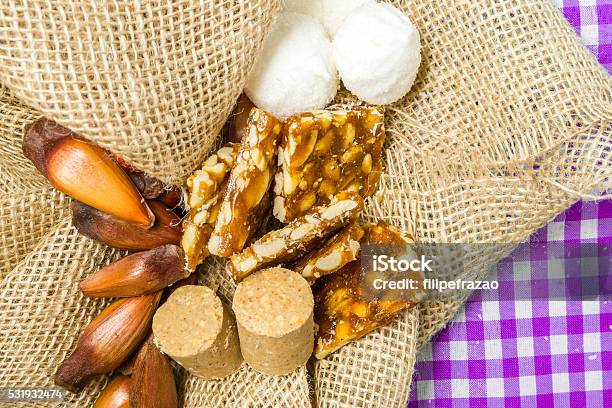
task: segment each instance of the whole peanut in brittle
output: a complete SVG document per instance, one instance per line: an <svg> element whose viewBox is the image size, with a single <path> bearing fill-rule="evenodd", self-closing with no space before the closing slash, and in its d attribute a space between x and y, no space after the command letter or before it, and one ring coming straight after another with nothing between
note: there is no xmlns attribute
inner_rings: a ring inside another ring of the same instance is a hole
<svg viewBox="0 0 612 408"><path fill-rule="evenodd" d="M251 111L247 124L247 132L242 141L236 162L230 174L226 191L220 206L216 222L208 243L208 250L214 255L226 257L240 251L261 225L270 206L270 197L269 190L276 167L275 155L282 124L271 115L255 107Z"/></svg>
<svg viewBox="0 0 612 408"><path fill-rule="evenodd" d="M367 197L375 193L382 171L381 153L385 135L383 120L384 112L382 107L356 106L326 110L319 110L292 116L287 119L283 127L279 155L279 169L275 177L275 185L274 216L283 222L288 222L303 214L313 206L327 204L331 197L341 191L350 191L358 193L363 197Z"/></svg>
<svg viewBox="0 0 612 408"><path fill-rule="evenodd" d="M330 239L319 249L312 252L296 262L290 269L301 274L308 281L312 284L314 281L322 276L334 273L348 263L356 259L360 249L360 240L363 236L364 232L357 222L353 222L343 229Z"/></svg>
<svg viewBox="0 0 612 408"><path fill-rule="evenodd" d="M236 281L240 281L251 273L268 266L273 266L285 262L290 262L304 255L318 246L322 241L357 217L363 208L363 200L358 194L350 192L343 192L334 197L328 205L313 208L306 214L294 220L281 229L272 231L266 234L242 252L231 256L227 264L228 269Z"/></svg>
<svg viewBox="0 0 612 408"><path fill-rule="evenodd" d="M217 219L217 215L228 184L229 174L238 154L240 144L234 143L229 143L212 155L203 163L202 168L193 173L187 181L188 197L187 202L190 208L189 214L183 225L183 232L181 244L186 256L188 269L192 271L209 255L207 245Z"/></svg>
<svg viewBox="0 0 612 408"><path fill-rule="evenodd" d="M362 337L388 321L398 312L415 304L405 300L377 300L364 298L361 278L362 266L359 259L349 263L334 274L325 277L316 283L314 287L315 305L315 322L318 328L314 354L316 358L321 359L348 343ZM413 239L385 223L364 225L365 234L361 242L371 244L389 244L393 247L397 244L407 244L414 243ZM422 274L416 277L422 280Z"/></svg>

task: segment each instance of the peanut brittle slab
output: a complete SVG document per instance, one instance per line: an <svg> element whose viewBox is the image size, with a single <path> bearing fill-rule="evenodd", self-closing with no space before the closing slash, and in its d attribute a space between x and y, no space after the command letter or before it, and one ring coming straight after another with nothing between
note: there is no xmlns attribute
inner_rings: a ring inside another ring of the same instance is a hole
<svg viewBox="0 0 612 408"><path fill-rule="evenodd" d="M240 144L234 143L229 143L210 156L203 164L201 168L192 174L187 181L187 202L189 206L189 214L183 224L183 234L181 240L181 244L186 256L188 269L192 271L209 255L207 245L215 224L222 199L227 187L230 171L238 155Z"/></svg>
<svg viewBox="0 0 612 408"><path fill-rule="evenodd" d="M341 270L318 281L314 286L315 306L315 322L318 328L314 354L316 358L321 359L332 353L350 342L360 338L387 322L398 312L414 304L408 301L384 300L372 300L364 299L361 278L362 269L360 261L356 260L345 265ZM384 223L364 225L365 233L361 243L382 244L407 244L413 241L400 231Z"/></svg>
<svg viewBox="0 0 612 408"><path fill-rule="evenodd" d="M342 191L350 191L358 193L363 197L367 197L375 193L382 171L381 157L384 138L384 112L382 107L355 106L328 110L319 110L292 116L287 119L283 127L279 152L279 169L275 177L275 195L273 212L275 217L283 222L288 222L303 214L313 206L327 204L332 196Z"/></svg>
<svg viewBox="0 0 612 408"><path fill-rule="evenodd" d="M269 190L276 168L276 155L277 145L281 129L281 123L274 117L259 109L252 109L247 122L247 132L241 143L239 152L234 166L231 171L223 199L213 231L208 242L208 248L211 253L218 256L227 257L242 250L247 241L251 238L261 225L271 204Z"/></svg>
<svg viewBox="0 0 612 408"><path fill-rule="evenodd" d="M322 241L357 217L363 208L363 200L357 193L343 192L334 197L328 205L313 208L306 214L294 220L279 230L270 231L242 252L231 256L227 264L227 268L237 282L250 274L262 268L296 260L321 244Z"/></svg>
<svg viewBox="0 0 612 408"><path fill-rule="evenodd" d="M317 279L323 276L336 272L349 262L354 261L357 257L359 252L360 246L359 242L363 236L364 232L357 222L353 222L340 231L326 242L321 248L312 252L296 262L291 268L294 271L299 273L308 281L312 284Z"/></svg>

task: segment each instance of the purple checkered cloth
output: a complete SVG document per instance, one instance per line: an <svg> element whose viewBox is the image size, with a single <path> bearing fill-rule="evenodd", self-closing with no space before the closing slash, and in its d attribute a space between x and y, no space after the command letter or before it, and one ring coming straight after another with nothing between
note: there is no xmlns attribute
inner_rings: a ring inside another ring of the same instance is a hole
<svg viewBox="0 0 612 408"><path fill-rule="evenodd" d="M572 26L575 28L583 43L590 50L591 50L600 63L607 69L608 73L612 73L612 0L553 0L553 2L563 13Z"/></svg>
<svg viewBox="0 0 612 408"><path fill-rule="evenodd" d="M564 300L530 299L523 293L515 293L516 301L510 301L511 296L493 291L481 291L475 293L466 304L465 309L420 352L416 366L412 390L408 407L516 407L520 406L597 407L612 406L612 300ZM579 202L530 237L529 243L523 244L511 255L499 262L497 269L501 292L512 286L515 275L523 276L526 269L536 274L549 268L558 268L557 262L571 262L573 257L549 259L538 251L541 243L576 247L578 243L597 243L604 248L612 248L612 199L598 202ZM604 277L610 270L610 265L596 263L590 273Z"/></svg>
<svg viewBox="0 0 612 408"><path fill-rule="evenodd" d="M552 257L542 256L541 244L571 247L586 243L601 244L608 253L612 244L612 199L596 202L578 202L534 234L510 256L499 262L497 269L500 291L477 291L467 302L464 309L418 355L408 407L612 407L612 298L608 295L595 300L530 298L516 290L516 276L545 275L560 264L573 262L571 254ZM612 74L612 0L554 0L586 45L607 70ZM600 278L603 286L610 290L612 279L608 274L612 268L607 262L596 262L590 266L589 273Z"/></svg>

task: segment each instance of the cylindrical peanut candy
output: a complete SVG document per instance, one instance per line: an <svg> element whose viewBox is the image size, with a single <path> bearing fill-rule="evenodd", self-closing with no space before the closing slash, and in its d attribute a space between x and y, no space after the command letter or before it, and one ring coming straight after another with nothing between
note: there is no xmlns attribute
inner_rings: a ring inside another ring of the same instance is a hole
<svg viewBox="0 0 612 408"><path fill-rule="evenodd" d="M269 375L286 375L307 362L312 353L314 344L313 329L313 312L314 302L309 283L299 274L287 269L275 267L259 271L244 279L237 287L233 301L233 309L237 318L241 349L246 362L257 371Z"/></svg>
<svg viewBox="0 0 612 408"><path fill-rule="evenodd" d="M212 290L204 286L187 285L176 289L167 300L157 311L153 320L153 330L155 342L161 350L195 375L205 379L217 379L225 377L238 370L243 360L242 358L235 319L230 308L223 304Z"/></svg>

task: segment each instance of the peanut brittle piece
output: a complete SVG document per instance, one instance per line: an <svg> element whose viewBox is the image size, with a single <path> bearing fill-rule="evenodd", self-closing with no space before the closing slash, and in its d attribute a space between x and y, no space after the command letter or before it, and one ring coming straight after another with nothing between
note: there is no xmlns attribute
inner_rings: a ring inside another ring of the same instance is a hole
<svg viewBox="0 0 612 408"><path fill-rule="evenodd" d="M326 238L347 224L359 214L363 208L363 200L357 193L343 192L334 197L328 205L317 207L278 230L270 231L242 252L232 256L228 262L227 267L236 281L240 281L251 273L268 266L273 266L285 262L289 262L297 259L319 245Z"/></svg>
<svg viewBox="0 0 612 408"><path fill-rule="evenodd" d="M226 191L221 204L215 226L208 243L208 248L211 253L218 256L227 257L242 250L247 242L259 228L271 204L269 190L276 167L275 155L282 124L271 115L255 107L251 111L247 124L247 132L242 141L236 162L230 174Z"/></svg>
<svg viewBox="0 0 612 408"><path fill-rule="evenodd" d="M191 216L189 216L185 221L183 225L183 234L181 240L181 246L185 253L187 269L193 272L204 260L209 254L207 247L208 241L212 232L213 227L209 224L205 224L201 226L195 224Z"/></svg>
<svg viewBox="0 0 612 408"><path fill-rule="evenodd" d="M322 276L336 272L349 262L353 261L357 258L360 248L360 241L363 236L364 232L357 222L353 222L343 229L330 239L319 249L312 252L296 262L291 269L296 272L300 273L304 278L312 284L314 281Z"/></svg>
<svg viewBox="0 0 612 408"><path fill-rule="evenodd" d="M229 174L238 154L240 145L235 143L229 143L212 155L203 163L202 167L191 175L187 181L187 202L189 206L189 214L183 224L183 234L181 240L181 245L186 255L188 269L192 271L209 255L207 244L214 227L222 198L226 190Z"/></svg>
<svg viewBox="0 0 612 408"><path fill-rule="evenodd" d="M360 338L389 321L396 313L412 305L412 302L400 300L372 300L364 299L361 278L362 269L359 259L348 264L334 274L324 277L314 285L315 307L315 322L318 326L317 336L314 354L316 358L321 359L352 341ZM384 223L364 226L365 234L361 243L376 244L405 244L415 242L396 229Z"/></svg>
<svg viewBox="0 0 612 408"><path fill-rule="evenodd" d="M218 199L223 185L227 183L229 173L235 162L239 152L240 144L234 143L229 143L207 158L199 170L195 171L187 180L188 198L188 204L191 211L198 214L198 218L202 219L208 217L208 211Z"/></svg>
<svg viewBox="0 0 612 408"><path fill-rule="evenodd" d="M330 110L319 110L292 116L287 119L283 127L279 152L279 169L275 177L275 195L273 213L281 222L288 222L303 214L311 207L328 203L331 197L340 191L350 191L358 193L363 197L367 197L375 193L382 171L382 163L381 156L385 133L383 120L384 112L382 107L355 106Z"/></svg>

